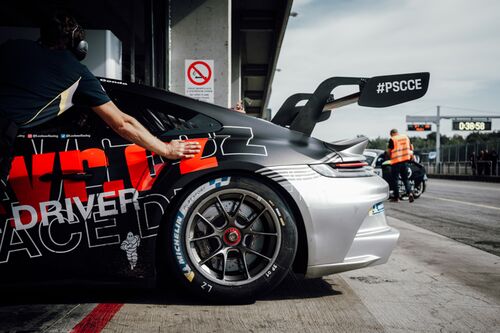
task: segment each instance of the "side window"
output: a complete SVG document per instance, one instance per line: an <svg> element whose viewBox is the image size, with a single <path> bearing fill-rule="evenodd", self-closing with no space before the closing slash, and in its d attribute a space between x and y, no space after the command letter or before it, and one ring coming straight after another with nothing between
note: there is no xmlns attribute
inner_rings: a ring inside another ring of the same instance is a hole
<svg viewBox="0 0 500 333"><path fill-rule="evenodd" d="M374 157L369 155L364 155L365 159L365 162L370 166L371 166L373 161Z"/></svg>
<svg viewBox="0 0 500 333"><path fill-rule="evenodd" d="M220 128L220 124L212 118L185 108L159 100L120 91L115 91L111 93L111 97L116 105L124 112L134 117L146 127L153 134L159 136L204 133L216 131Z"/></svg>

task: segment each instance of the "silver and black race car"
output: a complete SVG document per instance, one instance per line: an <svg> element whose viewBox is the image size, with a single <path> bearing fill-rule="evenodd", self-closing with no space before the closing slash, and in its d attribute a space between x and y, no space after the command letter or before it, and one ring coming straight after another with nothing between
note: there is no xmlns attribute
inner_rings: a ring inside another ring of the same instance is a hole
<svg viewBox="0 0 500 333"><path fill-rule="evenodd" d="M193 292L217 300L239 300L253 298L276 287L290 271L314 277L385 263L397 241L399 232L386 224L383 201L388 197L388 184L367 168L362 154L367 142L365 138L327 144L310 136L315 124L328 118L333 108L355 102L363 106L384 107L419 98L425 94L429 80L428 72L369 78L331 78L323 82L313 94L294 94L283 104L271 123L166 91L124 82L102 79L102 85L119 108L135 117L155 135L165 141L176 139L197 140L203 151L191 160L168 161L119 137L89 109L75 107L49 123L19 133L8 183L9 189L2 201L0 232L0 281L1 285L65 281L111 283L166 280L179 282ZM359 92L337 99L332 98L331 91L339 85L359 86ZM304 106L296 106L301 99L307 101Z"/></svg>

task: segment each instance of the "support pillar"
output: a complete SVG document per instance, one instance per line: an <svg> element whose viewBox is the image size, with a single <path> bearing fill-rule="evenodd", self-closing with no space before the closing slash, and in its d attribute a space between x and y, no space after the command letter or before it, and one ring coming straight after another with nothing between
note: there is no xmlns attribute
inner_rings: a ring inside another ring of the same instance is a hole
<svg viewBox="0 0 500 333"><path fill-rule="evenodd" d="M436 133L436 164L438 172L439 175L440 171L440 164L441 160L440 151L440 119L441 121L440 114L440 106L437 106L437 110Z"/></svg>
<svg viewBox="0 0 500 333"><path fill-rule="evenodd" d="M231 107L231 42L231 0L193 0L189 1L171 1L170 6L170 64L171 72L169 90L181 94L185 94L185 82L186 78L185 67L185 60L189 59L198 60L214 60L214 103L224 107Z"/></svg>

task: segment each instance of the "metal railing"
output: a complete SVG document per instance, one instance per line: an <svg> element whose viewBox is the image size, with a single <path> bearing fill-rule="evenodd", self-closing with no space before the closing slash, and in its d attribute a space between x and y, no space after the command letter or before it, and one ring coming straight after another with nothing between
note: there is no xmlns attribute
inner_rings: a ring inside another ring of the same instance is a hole
<svg viewBox="0 0 500 333"><path fill-rule="evenodd" d="M428 174L433 175L453 175L476 176L500 176L500 163L496 162L496 167L492 161L477 161L474 166L468 161L457 161L455 162L442 162L438 164L431 162L424 162L422 163L425 167Z"/></svg>
<svg viewBox="0 0 500 333"><path fill-rule="evenodd" d="M418 154L421 159L421 163L425 166L428 174L445 175L485 176L500 176L499 172L500 166L498 160L498 152L500 149L500 141L496 141L490 142L478 142L453 145L448 145L442 146L440 150L441 162L436 165L435 160L429 159L432 148L419 149Z"/></svg>

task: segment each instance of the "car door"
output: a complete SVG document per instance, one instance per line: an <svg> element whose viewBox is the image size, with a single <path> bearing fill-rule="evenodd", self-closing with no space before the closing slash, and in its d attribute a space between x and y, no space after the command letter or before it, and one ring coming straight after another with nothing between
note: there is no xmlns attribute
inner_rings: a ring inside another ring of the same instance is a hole
<svg viewBox="0 0 500 333"><path fill-rule="evenodd" d="M14 215L0 228L0 269L11 272L0 279L20 281L34 278L56 280L62 279L107 280L119 277L133 278L153 276L154 269L155 238L158 232L161 219L169 202L169 196L175 195L175 188L170 194L157 192L153 187L160 173L167 170L170 180L177 180L182 175L181 168L188 172L210 167L211 158L205 158L201 164L195 159L179 163L168 161L120 137L89 109L74 107L61 116L42 126L21 132L16 145L16 155L9 180L10 192L9 204L13 207ZM220 128L213 120L188 110L179 110L165 102L135 94L112 89L108 92L119 108L133 116L155 135L166 141L173 139L206 136L209 128L213 130Z"/></svg>
<svg viewBox="0 0 500 333"><path fill-rule="evenodd" d="M74 107L61 116L45 124L20 131L16 142L15 153L8 182L8 190L5 202L10 209L0 228L0 266L3 281L20 282L31 280L41 281L47 279L59 280L80 275L88 264L88 257L83 245L90 242L88 227L86 223L89 214L84 214L92 204L89 200L89 189L99 181L98 171L95 175L88 168L100 166L105 167L106 159L103 150L93 149L99 145L99 126L90 110L79 109Z"/></svg>

